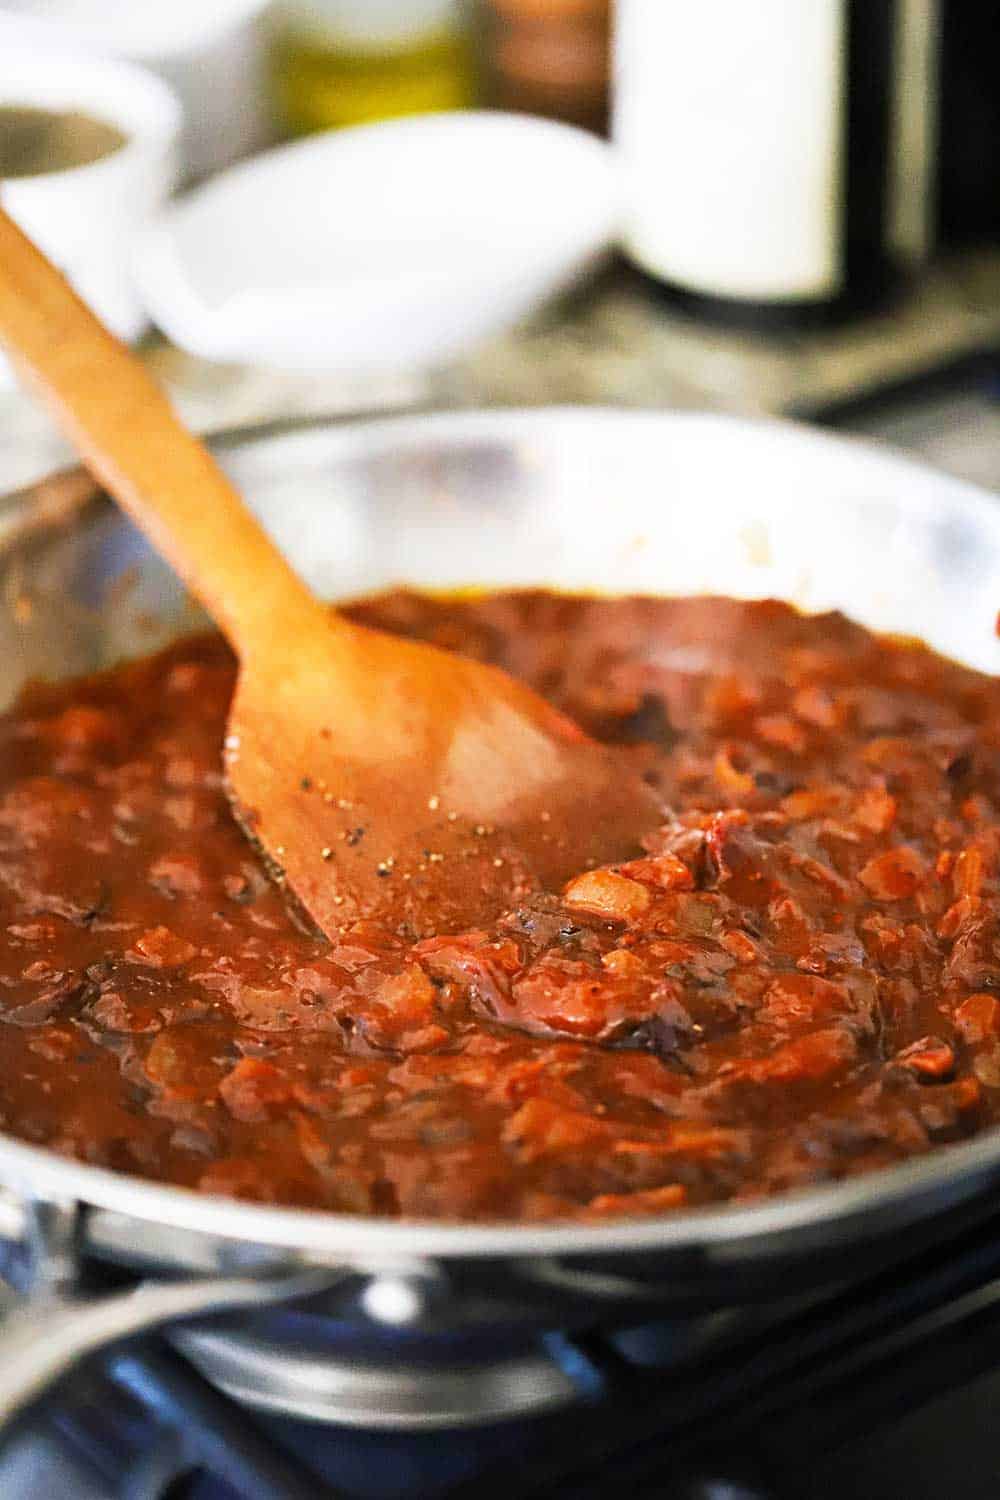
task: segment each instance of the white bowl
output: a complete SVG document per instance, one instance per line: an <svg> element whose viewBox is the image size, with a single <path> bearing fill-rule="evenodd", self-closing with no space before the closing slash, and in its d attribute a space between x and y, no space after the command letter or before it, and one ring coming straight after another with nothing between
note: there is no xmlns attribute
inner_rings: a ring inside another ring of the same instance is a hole
<svg viewBox="0 0 1000 1500"><path fill-rule="evenodd" d="M0 104L85 112L117 126L127 139L123 146L95 162L66 170L4 180L0 185L0 201L39 246L65 271L80 293L114 332L127 340L135 338L148 322L137 293L131 267L135 236L167 198L177 179L176 147L182 112L172 92L157 77L134 65L70 53L52 53L0 46ZM0 384L11 377L9 367L0 360Z"/></svg>
<svg viewBox="0 0 1000 1500"><path fill-rule="evenodd" d="M178 345L205 358L305 371L405 368L440 361L517 321L590 268L607 249L617 228L617 184L608 145L583 131L526 116L479 112L454 112L403 119L313 137L235 167L170 207L145 237L137 267L149 312Z"/></svg>

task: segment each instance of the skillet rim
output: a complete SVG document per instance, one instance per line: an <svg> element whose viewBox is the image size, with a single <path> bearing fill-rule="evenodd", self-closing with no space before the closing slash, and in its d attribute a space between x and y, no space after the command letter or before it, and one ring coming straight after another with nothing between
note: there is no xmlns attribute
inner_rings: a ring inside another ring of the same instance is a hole
<svg viewBox="0 0 1000 1500"><path fill-rule="evenodd" d="M551 1256L687 1255L734 1267L753 1258L830 1246L825 1234L831 1225L857 1230L844 1241L881 1236L970 1200L1000 1178L1000 1125L970 1141L938 1147L925 1156L817 1188L803 1189L739 1207L723 1204L637 1220L624 1219L604 1225L443 1222L439 1220L385 1219L245 1202L96 1167L0 1133L0 1184L27 1198L70 1199L144 1223L339 1259L488 1258ZM995 531L1000 551L1000 506L989 492L887 447L851 435L831 434L788 418L746 418L722 413L572 405L527 408L500 406L486 410L430 410L281 420L224 430L209 436L210 447L224 453L296 435L325 432L389 447L434 434L460 440L486 436L529 436L550 426L585 424L701 426L706 432L772 432L782 441L832 453L849 451L900 479L933 480L979 524ZM30 505L42 486L80 475L78 468L43 477L0 499L0 517ZM932 504L923 492L899 502L926 514Z"/></svg>

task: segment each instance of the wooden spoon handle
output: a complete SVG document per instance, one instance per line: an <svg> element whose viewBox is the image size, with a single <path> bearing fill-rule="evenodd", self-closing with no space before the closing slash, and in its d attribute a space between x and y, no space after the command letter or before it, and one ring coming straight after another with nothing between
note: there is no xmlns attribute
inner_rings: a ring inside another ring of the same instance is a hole
<svg viewBox="0 0 1000 1500"><path fill-rule="evenodd" d="M143 366L89 311L59 272L0 207L0 342L40 389L61 426L93 474L131 515L217 622L242 658L256 648L265 649L276 635L315 628L317 612L325 610L277 550L205 447L188 432Z"/></svg>

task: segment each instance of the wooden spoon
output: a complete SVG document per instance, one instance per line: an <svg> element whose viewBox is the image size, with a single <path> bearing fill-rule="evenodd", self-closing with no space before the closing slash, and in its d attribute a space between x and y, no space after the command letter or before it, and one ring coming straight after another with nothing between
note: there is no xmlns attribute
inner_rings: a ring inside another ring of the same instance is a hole
<svg viewBox="0 0 1000 1500"><path fill-rule="evenodd" d="M138 523L212 615L238 654L240 668L228 723L224 757L229 794L241 825L322 930L333 938L357 918L375 918L408 935L453 931L483 923L533 888L553 889L591 865L626 857L661 816L661 804L621 752L597 745L543 700L500 670L354 624L315 598L272 544L206 449L186 430L141 364L87 310L59 273L0 209L0 341L37 385L90 470Z"/></svg>

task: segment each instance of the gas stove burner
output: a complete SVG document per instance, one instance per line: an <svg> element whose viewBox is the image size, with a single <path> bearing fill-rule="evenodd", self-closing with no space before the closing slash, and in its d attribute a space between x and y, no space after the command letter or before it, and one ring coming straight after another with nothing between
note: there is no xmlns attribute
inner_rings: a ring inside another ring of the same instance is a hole
<svg viewBox="0 0 1000 1500"><path fill-rule="evenodd" d="M246 1408L301 1420L391 1431L450 1428L515 1420L553 1412L602 1393L615 1370L648 1367L670 1368L699 1359L755 1318L743 1309L646 1320L632 1328L574 1334L510 1322L440 1326L402 1319L395 1327L366 1316L375 1300L370 1294L376 1279L349 1304L353 1317L289 1308L174 1329L169 1341L213 1386Z"/></svg>
<svg viewBox="0 0 1000 1500"><path fill-rule="evenodd" d="M954 1399L994 1369L1000 1326L1000 1225L986 1222L869 1276L855 1276L824 1295L713 1314L675 1315L587 1329L542 1332L501 1322L457 1331L431 1319L422 1328L374 1325L363 1286L348 1315L307 1308L258 1310L114 1351L40 1411L51 1455L49 1488L9 1487L0 1454L0 1492L26 1500L91 1500L95 1494L137 1495L147 1500L386 1500L600 1500L623 1489L640 1500L842 1500L843 1494L864 1494L867 1500L937 1500L945 1490L926 1450L917 1464L890 1446L889 1488L843 1465L867 1443L881 1444L903 1412L917 1416L943 1403L946 1423L963 1420ZM946 1488L955 1500L992 1500L971 1471ZM102 1482L70 1484L66 1454L79 1469L99 1467ZM999 1397L994 1373L989 1397L973 1397L972 1414L992 1408ZM935 1489L923 1484L921 1465L934 1475ZM954 1451L940 1435L935 1450Z"/></svg>
<svg viewBox="0 0 1000 1500"><path fill-rule="evenodd" d="M330 1353L330 1348L289 1345L250 1333L200 1329L177 1331L171 1340L209 1381L233 1400L255 1409L315 1421L378 1429L446 1428L513 1419L563 1407L580 1394L572 1377L549 1355L539 1349L470 1359L460 1354L457 1361L444 1364L407 1357L406 1349L380 1359L369 1354Z"/></svg>

